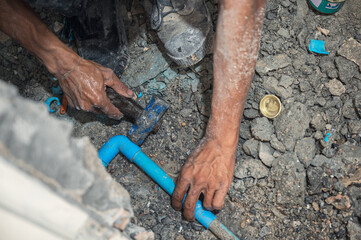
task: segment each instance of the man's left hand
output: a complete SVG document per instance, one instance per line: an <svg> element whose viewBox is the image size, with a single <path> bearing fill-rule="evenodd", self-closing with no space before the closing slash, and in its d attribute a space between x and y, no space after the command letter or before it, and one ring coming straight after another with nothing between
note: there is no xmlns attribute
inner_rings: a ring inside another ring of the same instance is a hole
<svg viewBox="0 0 361 240"><path fill-rule="evenodd" d="M208 210L219 210L223 208L225 197L232 181L235 163L235 148L224 147L218 139L210 139L205 137L196 149L188 158L177 179L176 186L172 196L172 205L177 210L181 210L184 197L187 194L184 204L184 217L189 221L195 221L195 205L201 193L204 194L203 206Z"/></svg>

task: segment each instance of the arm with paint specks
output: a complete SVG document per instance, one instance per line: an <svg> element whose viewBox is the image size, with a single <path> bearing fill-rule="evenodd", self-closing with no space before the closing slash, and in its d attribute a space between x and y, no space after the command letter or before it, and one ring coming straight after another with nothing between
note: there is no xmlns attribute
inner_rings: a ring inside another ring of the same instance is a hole
<svg viewBox="0 0 361 240"><path fill-rule="evenodd" d="M110 101L106 94L105 90L106 86L112 87L118 93L126 97L133 97L133 92L126 87L110 69L88 60L82 60L81 57L59 40L47 27L29 6L21 0L0 0L0 30L7 34L33 53L47 68L53 74L59 79L59 82L70 105L78 109L100 113L104 113L113 118L121 118L122 114Z"/></svg>
<svg viewBox="0 0 361 240"><path fill-rule="evenodd" d="M194 220L195 204L202 192L204 196L204 208L211 210L223 208L225 197L232 181L234 171L236 150L238 143L240 125L247 96L254 73L255 65L259 48L259 43L265 8L265 0L220 0L219 5L219 13L214 54L214 83L212 101L212 110L205 136L201 141L198 146L188 158L177 180L172 200L173 207L179 211L182 207L182 200L187 192L187 196L184 202L184 217L188 220Z"/></svg>

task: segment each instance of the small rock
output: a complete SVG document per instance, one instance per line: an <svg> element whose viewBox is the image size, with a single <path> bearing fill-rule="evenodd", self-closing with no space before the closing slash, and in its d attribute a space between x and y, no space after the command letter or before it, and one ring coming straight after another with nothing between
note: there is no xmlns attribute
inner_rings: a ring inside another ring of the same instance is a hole
<svg viewBox="0 0 361 240"><path fill-rule="evenodd" d="M306 137L296 143L295 149L295 153L297 154L299 160L304 164L305 168L307 168L310 164L314 157L316 152L316 146L315 141L314 139L310 137Z"/></svg>
<svg viewBox="0 0 361 240"><path fill-rule="evenodd" d="M319 211L319 207L317 203L316 202L312 202L312 206L315 211Z"/></svg>
<svg viewBox="0 0 361 240"><path fill-rule="evenodd" d="M322 166L322 165L328 161L328 160L325 156L321 155L316 155L313 159L310 164L313 166L318 167Z"/></svg>
<svg viewBox="0 0 361 240"><path fill-rule="evenodd" d="M186 109L182 109L180 112L180 115L184 117L189 117L191 114L193 110L188 108L184 108Z"/></svg>
<svg viewBox="0 0 361 240"><path fill-rule="evenodd" d="M293 78L287 75L282 75L280 80L279 85L285 88L287 88L292 85L293 81Z"/></svg>
<svg viewBox="0 0 361 240"><path fill-rule="evenodd" d="M349 83L350 80L357 74L358 70L358 66L354 63L342 57L337 57L335 60L337 70L338 70L339 79L344 83Z"/></svg>
<svg viewBox="0 0 361 240"><path fill-rule="evenodd" d="M54 32L57 33L61 31L64 27L64 24L57 21L55 21L53 28Z"/></svg>
<svg viewBox="0 0 361 240"><path fill-rule="evenodd" d="M346 195L342 195L338 194L340 195L328 197L325 201L328 204L333 205L336 209L341 210L346 210L350 208L351 207L351 203L350 198Z"/></svg>
<svg viewBox="0 0 361 240"><path fill-rule="evenodd" d="M346 89L344 85L339 80L335 79L334 79L332 80L331 80L327 83L325 85L329 90L331 94L335 96L339 96L346 92Z"/></svg>
<svg viewBox="0 0 361 240"><path fill-rule="evenodd" d="M128 61L130 63L128 68L125 69L122 80L129 86L134 88L144 83L149 80L155 78L159 74L165 71L169 67L168 63L163 56L156 45L149 45L149 49L141 54L135 55L130 57Z"/></svg>
<svg viewBox="0 0 361 240"><path fill-rule="evenodd" d="M359 118L361 118L361 92L358 92L354 99L354 102L355 108L358 114Z"/></svg>
<svg viewBox="0 0 361 240"><path fill-rule="evenodd" d="M271 179L275 181L275 187L277 191L277 202L283 204L304 204L305 191L306 181L306 175L305 170L303 166L299 161L294 153L286 153L278 158L274 161L271 170Z"/></svg>
<svg viewBox="0 0 361 240"><path fill-rule="evenodd" d="M244 159L237 162L235 169L234 175L236 178L243 179L243 178L252 177L258 179L268 176L268 170L266 166L264 166L260 160L256 159L248 158L250 159Z"/></svg>
<svg viewBox="0 0 361 240"><path fill-rule="evenodd" d="M288 30L286 29L281 27L278 31L277 33L281 36L285 38L290 38L290 35Z"/></svg>
<svg viewBox="0 0 361 240"><path fill-rule="evenodd" d="M285 152L286 150L286 149L282 142L280 142L277 138L275 134L274 133L271 137L271 139L270 143L273 148L281 152Z"/></svg>
<svg viewBox="0 0 361 240"><path fill-rule="evenodd" d="M270 71L278 70L279 69L289 66L291 63L291 59L285 54L280 54L278 55L272 56L268 56L264 58L257 61L256 67L256 71L260 74L264 74L269 72Z"/></svg>
<svg viewBox="0 0 361 240"><path fill-rule="evenodd" d="M316 130L319 130L320 131L325 129L326 122L324 120L321 114L320 113L316 113L316 114L312 116L312 118L310 122L311 126Z"/></svg>
<svg viewBox="0 0 361 240"><path fill-rule="evenodd" d="M270 234L271 232L269 228L270 227L265 226L263 227L262 227L259 233L259 237L262 238Z"/></svg>
<svg viewBox="0 0 361 240"><path fill-rule="evenodd" d="M258 118L254 119L251 123L251 130L252 134L255 138L255 139L263 141L270 141L271 139L271 137L274 132L274 127L267 118L263 117L262 118Z"/></svg>
<svg viewBox="0 0 361 240"><path fill-rule="evenodd" d="M352 38L351 38L346 41L345 41L337 52L340 55L356 63L360 68L361 71L361 57L360 59L361 53L361 44L354 39Z"/></svg>
<svg viewBox="0 0 361 240"><path fill-rule="evenodd" d="M278 87L278 82L276 78L272 77L268 77L264 79L263 84L264 88L269 91L269 92L281 97L281 98L286 99L292 96L292 90L290 87L286 88L279 86Z"/></svg>
<svg viewBox="0 0 361 240"><path fill-rule="evenodd" d="M178 74L178 73L171 68L169 68L163 72L163 74L168 80L172 80L176 78Z"/></svg>
<svg viewBox="0 0 361 240"><path fill-rule="evenodd" d="M349 234L349 239L352 240L360 240L361 238L361 226L358 224L351 221L348 221L347 228L347 230Z"/></svg>
<svg viewBox="0 0 361 240"><path fill-rule="evenodd" d="M244 112L244 117L248 119L253 119L259 117L260 115L258 111L252 108L250 109L245 109Z"/></svg>
<svg viewBox="0 0 361 240"><path fill-rule="evenodd" d="M246 154L255 158L258 156L258 149L259 141L252 138L253 139L248 140L244 143L242 147Z"/></svg>
<svg viewBox="0 0 361 240"><path fill-rule="evenodd" d="M287 105L284 110L280 115L280 116L275 119L275 128L278 140L279 138L285 146L287 150L293 150L295 143L295 141L304 137L306 129L309 127L310 119L309 113L306 106L298 102Z"/></svg>
<svg viewBox="0 0 361 240"><path fill-rule="evenodd" d="M260 142L259 145L259 157L264 164L269 167L271 167L273 162L275 158L273 156L273 151L270 146L270 145L266 143Z"/></svg>
<svg viewBox="0 0 361 240"><path fill-rule="evenodd" d="M358 117L356 112L356 108L355 110L354 105L352 99L350 99L345 102L343 107L342 108L342 114L345 118L352 119L357 119Z"/></svg>
<svg viewBox="0 0 361 240"><path fill-rule="evenodd" d="M348 127L349 131L353 134L360 134L361 132L361 121L359 120L350 120L348 123Z"/></svg>

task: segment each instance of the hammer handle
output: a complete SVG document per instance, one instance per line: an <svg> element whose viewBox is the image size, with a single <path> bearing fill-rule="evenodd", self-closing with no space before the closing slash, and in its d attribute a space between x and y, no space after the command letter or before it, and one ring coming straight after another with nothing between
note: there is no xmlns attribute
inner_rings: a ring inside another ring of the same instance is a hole
<svg viewBox="0 0 361 240"><path fill-rule="evenodd" d="M139 117L143 111L144 109L143 107L139 105L136 101L130 98L127 98L117 93L111 88L107 87L106 89L106 93L108 97L111 101L113 105L117 107L124 115L124 117L128 118L131 122L135 123L135 122Z"/></svg>

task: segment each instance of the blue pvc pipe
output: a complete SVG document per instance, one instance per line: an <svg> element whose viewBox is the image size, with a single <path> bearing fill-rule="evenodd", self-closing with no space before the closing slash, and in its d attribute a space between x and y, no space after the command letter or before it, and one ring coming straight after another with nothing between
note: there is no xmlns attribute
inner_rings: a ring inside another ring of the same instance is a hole
<svg viewBox="0 0 361 240"><path fill-rule="evenodd" d="M165 171L164 171L145 154L141 150L141 148L132 142L125 136L120 135L110 138L108 142L104 144L98 152L99 157L101 160L103 165L106 167L115 156L120 152L129 160L134 163L139 167L165 190L168 194L172 195L175 187L175 182L174 184L173 179L168 176ZM216 219L216 216L211 212L204 209L202 203L198 200L196 204L195 217L202 225L208 229L209 225ZM221 224L227 231L231 233L226 227Z"/></svg>

